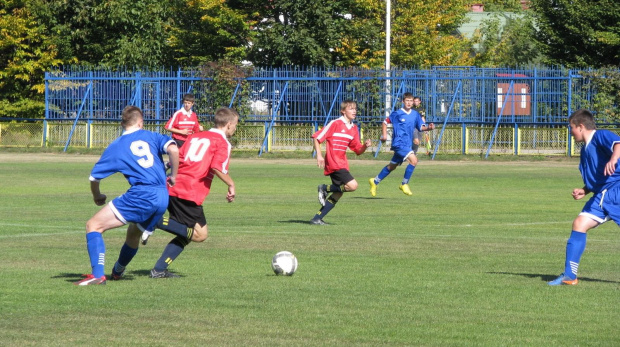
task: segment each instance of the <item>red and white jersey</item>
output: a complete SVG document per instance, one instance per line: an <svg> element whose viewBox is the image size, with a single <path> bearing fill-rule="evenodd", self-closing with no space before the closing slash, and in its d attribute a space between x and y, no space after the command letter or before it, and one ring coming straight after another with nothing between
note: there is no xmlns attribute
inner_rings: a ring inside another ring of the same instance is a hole
<svg viewBox="0 0 620 347"><path fill-rule="evenodd" d="M183 108L179 109L181 110L176 111L166 124L164 128L169 129L173 128L181 130L186 129L190 130L190 134L200 132L200 124L197 117L196 113L192 111L187 111ZM177 139L182 141L186 141L188 135L184 135L173 133L172 135L173 139Z"/></svg>
<svg viewBox="0 0 620 347"><path fill-rule="evenodd" d="M326 149L324 174L327 175L338 170L343 169L349 170L348 161L346 157L346 151L348 147L357 154L363 153L364 148L360 141L357 125L349 122L344 116L330 122L323 128L311 135L321 143L327 140Z"/></svg>
<svg viewBox="0 0 620 347"><path fill-rule="evenodd" d="M231 145L223 131L214 128L209 130L196 133L189 136L184 145L180 150L179 157L179 167L175 185L169 188L169 194L185 200L194 201L197 205L201 205L209 193L214 174L211 169L215 169L225 174L228 173L231 149Z"/></svg>

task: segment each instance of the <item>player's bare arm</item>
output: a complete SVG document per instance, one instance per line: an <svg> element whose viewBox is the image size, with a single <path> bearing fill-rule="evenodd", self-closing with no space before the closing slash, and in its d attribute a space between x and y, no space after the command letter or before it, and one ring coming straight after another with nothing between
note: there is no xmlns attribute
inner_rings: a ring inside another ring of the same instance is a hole
<svg viewBox="0 0 620 347"><path fill-rule="evenodd" d="M384 123L382 123L382 134L379 141L384 142L387 140L387 125L384 121Z"/></svg>
<svg viewBox="0 0 620 347"><path fill-rule="evenodd" d="M169 157L169 161L171 166L171 173L168 179L168 183L170 186L174 186L176 182L176 177L178 172L179 160L179 153L178 146L174 143L170 143L166 149Z"/></svg>
<svg viewBox="0 0 620 347"><path fill-rule="evenodd" d="M434 130L435 128L435 127L434 123L430 123L426 125L423 125L421 128L422 131L427 131Z"/></svg>
<svg viewBox="0 0 620 347"><path fill-rule="evenodd" d="M620 157L620 143L616 143L613 148L613 152L611 157L608 163L606 164L604 172L605 175L608 176L612 175L616 170L618 160Z"/></svg>
<svg viewBox="0 0 620 347"><path fill-rule="evenodd" d="M90 181L90 186L94 201L97 206L101 206L105 204L107 197L106 195L101 193L100 190L100 182L98 181Z"/></svg>
<svg viewBox="0 0 620 347"><path fill-rule="evenodd" d="M313 138L313 142L316 155L317 162L317 166L320 168L324 168L325 162L324 158L322 154L320 144L318 140L319 139Z"/></svg>
<svg viewBox="0 0 620 347"><path fill-rule="evenodd" d="M212 169L212 172L226 184L228 185L228 189L227 196L226 198L228 202L233 202L235 198L236 193L235 190L235 185L233 180L230 176L229 174L225 174L220 171L216 169Z"/></svg>

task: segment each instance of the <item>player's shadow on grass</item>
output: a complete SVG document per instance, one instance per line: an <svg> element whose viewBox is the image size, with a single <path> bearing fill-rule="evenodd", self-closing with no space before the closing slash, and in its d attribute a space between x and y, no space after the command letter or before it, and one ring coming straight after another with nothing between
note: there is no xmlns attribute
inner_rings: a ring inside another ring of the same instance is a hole
<svg viewBox="0 0 620 347"><path fill-rule="evenodd" d="M149 277L150 273L150 270L127 270L122 278L123 281L128 280L133 280L137 277ZM84 278L82 273L62 273L51 277L51 278L56 279L65 279L65 281L71 283L79 281ZM184 277L182 274L175 273L182 277ZM109 281L108 274L107 276Z"/></svg>
<svg viewBox="0 0 620 347"><path fill-rule="evenodd" d="M500 272L487 272L488 274L505 275L513 275L526 277L531 278L540 278L541 281L548 282L556 279L559 275L538 274L524 273ZM585 277L578 277L579 281L591 282L608 283L620 284L620 282L616 281L604 280Z"/></svg>
<svg viewBox="0 0 620 347"><path fill-rule="evenodd" d="M386 198L382 197L367 197L355 196L351 198L353 199L357 199L372 200L382 200Z"/></svg>
<svg viewBox="0 0 620 347"><path fill-rule="evenodd" d="M312 225L310 221L311 220L281 220L277 222L280 223L284 223L297 224L301 224Z"/></svg>

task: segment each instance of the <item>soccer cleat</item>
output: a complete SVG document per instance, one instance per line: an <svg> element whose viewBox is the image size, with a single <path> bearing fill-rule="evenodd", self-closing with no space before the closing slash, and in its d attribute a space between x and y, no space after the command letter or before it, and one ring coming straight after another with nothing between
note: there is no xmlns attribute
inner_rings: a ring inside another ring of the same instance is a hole
<svg viewBox="0 0 620 347"><path fill-rule="evenodd" d="M577 278L573 279L569 278L571 277L565 276L563 272L559 277L552 281L548 282L548 285L552 286L569 285L576 285L578 284L578 280Z"/></svg>
<svg viewBox="0 0 620 347"><path fill-rule="evenodd" d="M141 237L141 241L142 245L146 245L150 236L151 234L152 236L152 232L144 231Z"/></svg>
<svg viewBox="0 0 620 347"><path fill-rule="evenodd" d="M321 219L312 219L310 222L310 224L317 225L327 225L329 224L325 222Z"/></svg>
<svg viewBox="0 0 620 347"><path fill-rule="evenodd" d="M374 178L370 178L369 180L370 188L370 193L372 197L376 196L377 186L374 181Z"/></svg>
<svg viewBox="0 0 620 347"><path fill-rule="evenodd" d="M413 195L408 184L402 184L404 185L400 185L399 188L403 193L410 196Z"/></svg>
<svg viewBox="0 0 620 347"><path fill-rule="evenodd" d="M85 277L85 278L72 284L80 286L93 285L105 285L106 283L106 278L107 277L103 276L99 278L95 278L93 274L87 274L82 276Z"/></svg>
<svg viewBox="0 0 620 347"><path fill-rule="evenodd" d="M154 269L152 269L149 277L152 278L178 278L182 277L178 275L168 271L167 269L162 271L157 271Z"/></svg>
<svg viewBox="0 0 620 347"><path fill-rule="evenodd" d="M123 268L123 271L119 273L115 271L115 268L113 268L109 279L114 281L121 280L124 275L125 270Z"/></svg>
<svg viewBox="0 0 620 347"><path fill-rule="evenodd" d="M318 188L318 199L321 206L325 206L328 193L325 185L319 185Z"/></svg>

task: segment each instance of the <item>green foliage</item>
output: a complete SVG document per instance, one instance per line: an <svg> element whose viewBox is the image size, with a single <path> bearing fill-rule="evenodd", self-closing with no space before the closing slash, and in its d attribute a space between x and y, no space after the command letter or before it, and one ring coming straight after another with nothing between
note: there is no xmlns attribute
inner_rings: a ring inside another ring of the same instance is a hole
<svg viewBox="0 0 620 347"><path fill-rule="evenodd" d="M249 54L249 59L257 65L270 66L296 65L301 66L335 66L338 60L334 50L339 48L342 36L347 36L349 20L345 18L345 14L349 13L348 1L317 0L276 0L269 2L267 6L263 0L256 0L253 4L252 10L261 18L256 18L254 29L256 33Z"/></svg>
<svg viewBox="0 0 620 347"><path fill-rule="evenodd" d="M98 156L53 154L33 155L0 153L0 175L12 185L0 194L0 233L2 317L0 321L3 346L92 346L96 328L98 343L117 346L552 346L561 345L620 346L617 324L620 314L617 308L620 273L617 225L607 223L588 234L588 247L579 269L581 282L575 287L551 288L544 283L562 272L565 247L571 221L582 206L572 200L566 190L580 185L577 160L515 163L459 162L432 163L421 158L413 177L414 197L405 197L398 189L400 168L380 184L378 198L371 198L363 185L355 192L346 193L325 220L332 225L316 227L307 223L319 206L316 200L316 185L327 182L315 160L232 160L230 172L237 186L237 200L231 204L225 201L226 187L215 180L205 206L210 236L204 243L191 243L169 268L183 278L153 281L147 274L172 236L158 229L132 260L124 280L101 286L77 287L70 284L90 269L85 245L84 222L100 209L93 204L87 177ZM270 258L281 249L293 252L299 259L299 271L292 277L275 277L270 268ZM125 227L105 232L107 275L124 243ZM351 171L359 179L374 176L388 160L350 160ZM112 198L124 192L128 186L121 174L102 180L102 191Z"/></svg>
<svg viewBox="0 0 620 347"><path fill-rule="evenodd" d="M485 0L480 2L484 5L484 12L519 12L522 8L520 0Z"/></svg>
<svg viewBox="0 0 620 347"><path fill-rule="evenodd" d="M569 67L595 67L616 66L620 65L620 2L613 0L594 1L586 0L532 0L531 4L537 19L538 32L536 37L548 59L544 63L563 65Z"/></svg>
<svg viewBox="0 0 620 347"><path fill-rule="evenodd" d="M234 8L235 3L231 1L227 2L215 0L200 0L194 1L174 0L170 2L173 6L171 19L166 40L168 44L173 65L186 66L195 66L209 62L223 60L239 63L246 59L247 52L252 33L250 29L254 22L243 14L244 4L238 4L239 8Z"/></svg>
<svg viewBox="0 0 620 347"><path fill-rule="evenodd" d="M580 75L584 78L585 82L582 86L585 95L590 95L586 92L592 92L593 98L590 100L581 100L583 107L589 109L595 113L597 122L602 123L616 123L620 122L620 70L617 68L603 68L605 69L579 71Z"/></svg>
<svg viewBox="0 0 620 347"><path fill-rule="evenodd" d="M515 14L496 13L491 19L483 21L483 24L479 31L474 34L473 43L478 45L475 58L475 65L482 67L515 67L538 63L541 58L541 56L538 46L531 40L535 33L535 27L533 19L529 13ZM502 27L501 25L500 16L502 16L506 24Z"/></svg>
<svg viewBox="0 0 620 347"><path fill-rule="evenodd" d="M233 95L237 89L235 102L232 106L240 114L241 122L248 113L249 107L248 98L251 92L247 78L252 75L252 67L244 68L227 61L214 62L206 63L200 66L200 67L201 87L197 89L204 91L204 95L196 101L195 111L198 113L214 114L216 109L223 106L228 107Z"/></svg>
<svg viewBox="0 0 620 347"><path fill-rule="evenodd" d="M58 52L49 37L45 27L38 23L30 10L24 7L20 1L8 1L0 5L0 116L36 118L40 118L44 115L43 111L44 74L49 68L61 64L60 60L56 58Z"/></svg>

